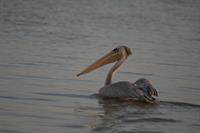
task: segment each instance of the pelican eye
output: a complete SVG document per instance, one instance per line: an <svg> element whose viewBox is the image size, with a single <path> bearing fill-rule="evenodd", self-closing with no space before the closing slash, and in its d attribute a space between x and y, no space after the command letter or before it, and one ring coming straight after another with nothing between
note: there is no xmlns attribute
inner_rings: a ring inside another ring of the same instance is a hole
<svg viewBox="0 0 200 133"><path fill-rule="evenodd" d="M130 48L126 47L125 49L127 54L130 55L132 54L132 52Z"/></svg>
<svg viewBox="0 0 200 133"><path fill-rule="evenodd" d="M113 52L118 52L119 50L120 49L117 48L113 49Z"/></svg>

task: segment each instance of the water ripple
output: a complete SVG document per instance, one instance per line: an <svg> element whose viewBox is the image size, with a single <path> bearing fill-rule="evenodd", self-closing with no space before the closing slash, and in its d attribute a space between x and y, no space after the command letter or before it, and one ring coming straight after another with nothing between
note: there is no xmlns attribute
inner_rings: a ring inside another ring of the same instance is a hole
<svg viewBox="0 0 200 133"><path fill-rule="evenodd" d="M93 128L93 129L91 130L100 132L105 131L113 128L110 127L107 127L104 125L105 126L101 126Z"/></svg>
<svg viewBox="0 0 200 133"><path fill-rule="evenodd" d="M54 101L55 103L56 100L49 99L43 98L29 98L23 97L9 96L0 96L0 99L4 99L17 100L27 100L40 101L50 101L50 102Z"/></svg>
<svg viewBox="0 0 200 133"><path fill-rule="evenodd" d="M180 102L164 101L160 101L160 103L166 105L167 104L168 105L172 105L186 107L193 107L200 108L200 105L190 103Z"/></svg>
<svg viewBox="0 0 200 133"><path fill-rule="evenodd" d="M12 79L19 78L28 79L32 79L47 80L52 80L56 81L54 80L59 81L74 81L78 82L76 81L81 82L88 82L95 83L99 81L90 80L86 80L72 79L68 78L64 79L65 78L61 79L63 78L57 78L44 76L34 75L30 75L16 74L10 74L12 75L1 76L0 78L3 79Z"/></svg>
<svg viewBox="0 0 200 133"><path fill-rule="evenodd" d="M67 124L65 125L57 125L60 127L75 128L84 128L86 126L74 124Z"/></svg>
<svg viewBox="0 0 200 133"><path fill-rule="evenodd" d="M173 119L167 118L143 118L139 119L127 119L123 121L129 123L142 122L175 122L173 123L181 122L181 121Z"/></svg>
<svg viewBox="0 0 200 133"><path fill-rule="evenodd" d="M178 67L196 67L198 66L190 65L181 64L169 63L157 63L158 65L167 66L171 66L175 67L173 66Z"/></svg>
<svg viewBox="0 0 200 133"><path fill-rule="evenodd" d="M28 25L26 26L31 25L46 25L47 23L48 22L43 22L39 19L34 19L36 20L31 19L33 20L22 18L11 18L13 19L9 18L5 18L5 20L4 18L5 22L10 23L14 25L22 25L23 26Z"/></svg>
<svg viewBox="0 0 200 133"><path fill-rule="evenodd" d="M189 89L197 91L200 91L200 88L192 87L180 87L182 88Z"/></svg>
<svg viewBox="0 0 200 133"><path fill-rule="evenodd" d="M118 133L162 133L164 132L156 131L121 131Z"/></svg>
<svg viewBox="0 0 200 133"><path fill-rule="evenodd" d="M32 118L39 119L54 120L66 120L66 119L62 117L58 117L46 115L44 115L38 114L40 115L36 114L25 114L10 112L3 112L5 113L1 113L0 115L6 116L7 115L8 116L19 117L23 117Z"/></svg>
<svg viewBox="0 0 200 133"><path fill-rule="evenodd" d="M141 73L129 72L120 72L118 73L125 74L137 75L148 76L153 76L153 74Z"/></svg>
<svg viewBox="0 0 200 133"><path fill-rule="evenodd" d="M68 94L54 93L45 93L39 92L41 93L35 93L41 95L55 96L58 96L61 97L59 96L64 97L79 98L90 98L90 96L86 95L72 94Z"/></svg>
<svg viewBox="0 0 200 133"><path fill-rule="evenodd" d="M27 133L25 132L15 130L7 129L0 129L0 132L5 133Z"/></svg>

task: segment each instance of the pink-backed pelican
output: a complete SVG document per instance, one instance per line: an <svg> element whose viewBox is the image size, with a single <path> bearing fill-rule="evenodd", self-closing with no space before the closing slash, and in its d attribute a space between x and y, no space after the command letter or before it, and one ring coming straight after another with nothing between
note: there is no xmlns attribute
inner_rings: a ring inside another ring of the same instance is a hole
<svg viewBox="0 0 200 133"><path fill-rule="evenodd" d="M156 102L156 99L152 96L158 96L158 94L156 90L152 85L149 80L143 78L138 80L134 83L131 83L127 81L122 81L114 83L111 83L112 78L120 66L127 60L128 56L132 54L132 53L131 49L126 46L119 46L111 51L107 54L89 66L80 73L76 75L79 76L88 73L94 70L107 64L108 64L116 62L112 68L110 70L107 75L104 86L101 88L100 89L98 95L104 98L114 98L127 99L137 101L151 102L152 103Z"/></svg>

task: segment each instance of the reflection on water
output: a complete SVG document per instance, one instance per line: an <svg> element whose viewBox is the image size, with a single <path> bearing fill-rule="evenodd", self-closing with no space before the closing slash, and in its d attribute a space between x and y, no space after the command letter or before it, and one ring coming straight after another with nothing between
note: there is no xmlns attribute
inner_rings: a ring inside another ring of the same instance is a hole
<svg viewBox="0 0 200 133"><path fill-rule="evenodd" d="M84 0L30 1L21 0L15 1L0 0L0 96L0 132L7 133L25 133L46 132L50 133L61 132L67 132L74 133L81 132L130 133L134 132L139 133L157 133L198 132L200 129L200 84L199 80L200 76L200 65L199 61L200 55L200 4L199 0L186 1L178 0L122 0L113 0L109 1L105 0ZM150 104L127 102L123 102L115 100L105 100L99 99L93 95L101 88L104 82L105 76L110 66L105 67L97 71L80 78L74 76L89 64L118 45L127 45L133 49L133 54L114 79L114 81L118 81L123 80L133 82L140 78L147 78L153 83L159 93L159 104L155 105Z"/></svg>
<svg viewBox="0 0 200 133"><path fill-rule="evenodd" d="M100 104L102 105L104 111L103 114L99 115L100 120L94 127L91 131L97 132L101 132L105 131L112 132L166 132L164 131L171 132L181 132L190 131L194 128L200 126L197 124L199 120L195 121L191 121L189 129L185 129L185 128L181 126L183 122L184 124L185 118L177 116L177 112L178 113L184 114L186 117L191 115L193 113L197 115L199 114L197 113L200 109L200 105L186 104L187 103L170 102L162 101L158 104L139 103L135 102L136 103L130 102L124 102L116 100L108 100L108 99L104 101L100 100ZM189 111L191 112L187 112L187 110L193 108Z"/></svg>

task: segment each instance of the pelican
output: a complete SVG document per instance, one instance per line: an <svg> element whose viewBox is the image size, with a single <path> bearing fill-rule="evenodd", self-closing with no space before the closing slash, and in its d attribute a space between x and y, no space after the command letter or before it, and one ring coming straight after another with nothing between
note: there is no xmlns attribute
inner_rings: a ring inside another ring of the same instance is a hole
<svg viewBox="0 0 200 133"><path fill-rule="evenodd" d="M133 83L126 81L122 81L114 83L110 82L112 81L112 78L115 74L120 66L127 60L128 56L132 54L132 53L131 49L126 46L119 46L115 48L107 54L92 64L88 66L88 67L78 74L77 73L77 77L90 72L107 64L113 63L116 62L110 70L107 75L104 86L101 88L100 89L98 94L100 97L107 98L112 98L127 99L136 101L140 101L153 103L157 101L156 100L153 96L158 96L158 94L156 90L153 86L149 80L142 78L143 79L138 79L137 81Z"/></svg>

